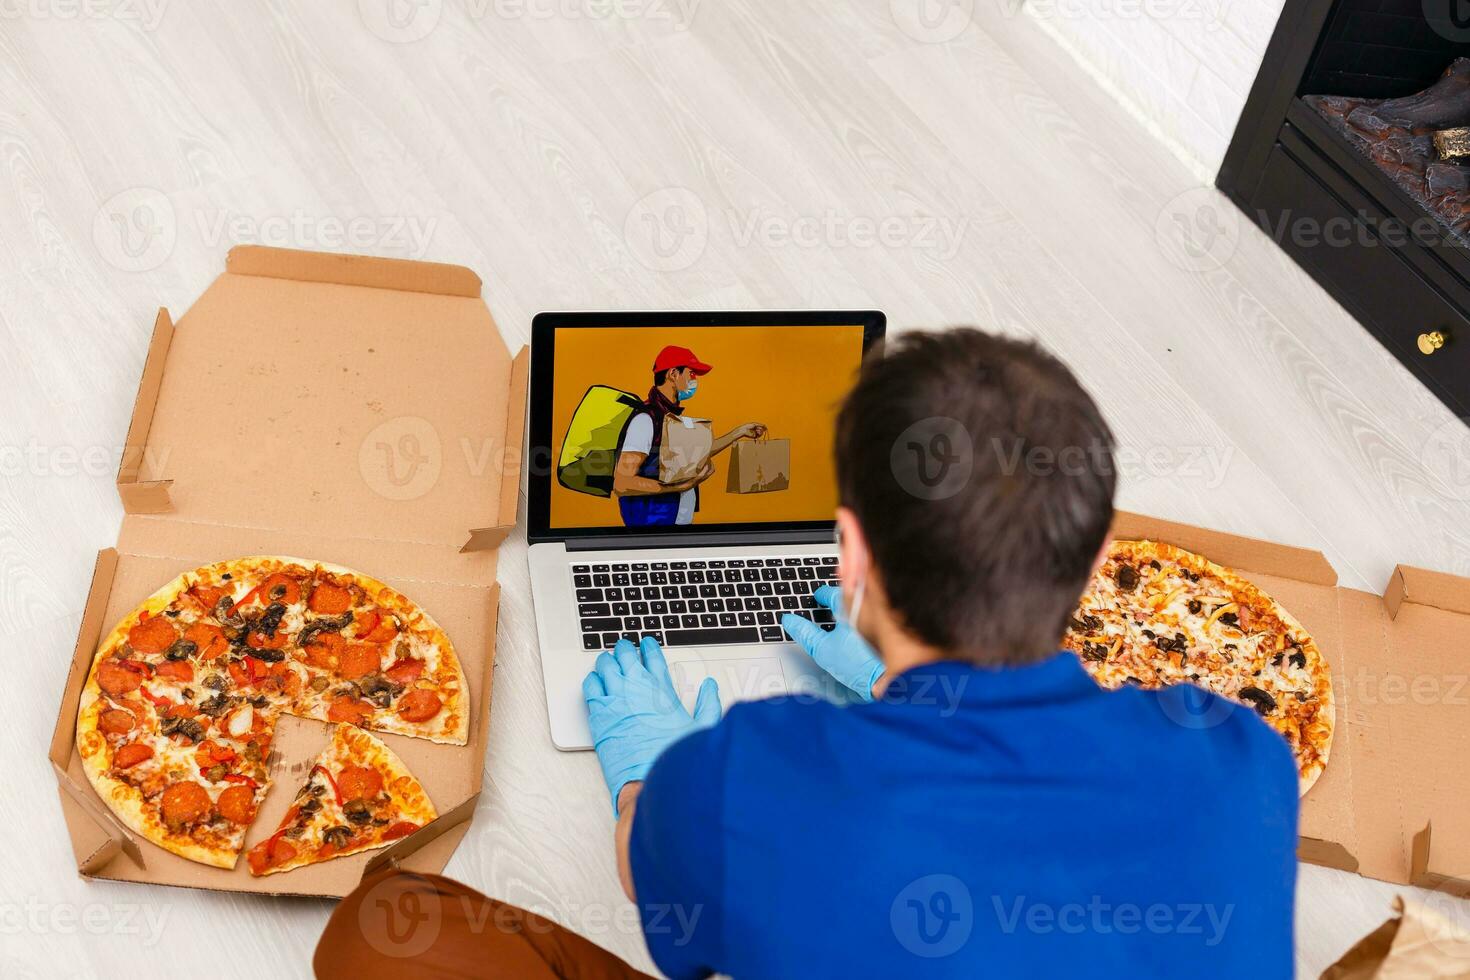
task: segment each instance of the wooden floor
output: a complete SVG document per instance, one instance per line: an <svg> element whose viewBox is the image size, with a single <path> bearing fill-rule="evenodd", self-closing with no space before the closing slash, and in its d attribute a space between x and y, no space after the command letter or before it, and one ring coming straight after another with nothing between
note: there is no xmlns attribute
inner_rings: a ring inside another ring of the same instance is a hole
<svg viewBox="0 0 1470 980"><path fill-rule="evenodd" d="M113 542L121 513L111 480L155 308L185 311L238 240L463 262L484 276L486 298L513 346L539 309L880 307L899 329L969 322L1039 338L1069 361L1100 400L1128 452L1121 504L1135 510L1324 549L1348 585L1380 589L1397 561L1470 574L1470 467L1459 423L1271 245L1130 122L1011 4L978 4L973 24L930 23L907 16L908 0L631 1L615 19L574 4L423 1L387 19L384 3L174 3L106 4L79 20L42 1L0 21L0 545L0 658L8 738L0 738L0 974L104 976L144 954L159 975L303 974L329 906L87 882L76 877L44 752L96 549ZM502 625L485 797L449 872L496 897L547 913L647 969L650 965L615 880L607 799L592 754L558 755L547 737L522 535L504 548ZM1391 887L1303 867L1297 925L1299 973L1311 977L1388 914Z"/></svg>

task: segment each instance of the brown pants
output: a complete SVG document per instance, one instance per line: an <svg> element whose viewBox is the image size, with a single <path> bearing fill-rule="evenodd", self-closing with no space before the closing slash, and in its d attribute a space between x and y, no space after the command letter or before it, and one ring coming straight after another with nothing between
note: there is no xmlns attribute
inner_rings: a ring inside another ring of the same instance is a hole
<svg viewBox="0 0 1470 980"><path fill-rule="evenodd" d="M650 980L615 956L565 928L542 917L491 899L464 885L442 876L387 870L363 881L333 912L316 949L312 967L322 980L398 980L403 977L509 977L539 980L570 978L577 980Z"/></svg>

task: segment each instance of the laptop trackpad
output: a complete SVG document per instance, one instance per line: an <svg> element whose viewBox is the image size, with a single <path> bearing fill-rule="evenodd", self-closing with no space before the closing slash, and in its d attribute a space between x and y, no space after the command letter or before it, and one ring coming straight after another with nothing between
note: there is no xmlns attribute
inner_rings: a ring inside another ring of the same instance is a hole
<svg viewBox="0 0 1470 980"><path fill-rule="evenodd" d="M722 660L691 660L675 662L669 665L671 676L682 701L692 709L699 686L707 675L717 680L722 707L738 701L759 699L787 693L788 688L780 660L777 656Z"/></svg>

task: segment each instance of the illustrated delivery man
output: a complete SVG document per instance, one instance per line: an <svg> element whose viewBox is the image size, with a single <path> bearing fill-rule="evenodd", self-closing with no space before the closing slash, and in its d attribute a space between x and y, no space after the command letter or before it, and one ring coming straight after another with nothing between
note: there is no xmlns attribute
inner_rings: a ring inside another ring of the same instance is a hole
<svg viewBox="0 0 1470 980"><path fill-rule="evenodd" d="M690 525L698 505L698 486L714 473L713 458L741 438L758 438L765 433L765 425L753 422L742 424L713 440L710 457L693 477L678 483L659 483L659 455L665 417L683 415L683 405L698 392L698 379L712 371L712 366L699 360L690 349L671 345L661 349L653 364L653 383L643 407L629 420L617 459L613 488L625 526Z"/></svg>

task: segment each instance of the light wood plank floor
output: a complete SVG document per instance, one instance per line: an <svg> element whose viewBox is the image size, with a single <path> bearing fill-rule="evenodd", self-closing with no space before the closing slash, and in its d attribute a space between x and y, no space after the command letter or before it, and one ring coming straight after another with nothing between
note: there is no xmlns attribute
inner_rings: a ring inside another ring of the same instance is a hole
<svg viewBox="0 0 1470 980"><path fill-rule="evenodd" d="M107 2L91 7L32 0L0 20L0 611L8 737L1 739L0 974L103 976L144 952L161 975L303 974L329 906L84 882L75 875L44 752L94 553L114 540L121 512L110 482L155 308L181 313L220 269L229 245L244 241L434 259L471 265L510 343L521 344L538 309L878 306L898 330L969 321L1041 339L1069 361L1098 396L1129 454L1121 502L1127 508L1324 549L1349 586L1380 589L1397 561L1470 574L1470 446L1457 422L1266 239L1148 138L1012 4L981 4L968 22L918 18L916 0L832 4L814 0L629 0L623 3L362 0L357 4ZM545 912L647 969L652 968L614 877L607 800L591 754L559 755L548 743L522 535L504 548L502 625L486 789L475 823L448 871L496 897ZM1301 869L1297 968L1311 977L1387 916L1392 888L1317 868ZM1184 237L1181 227L1219 230L1214 241Z"/></svg>

